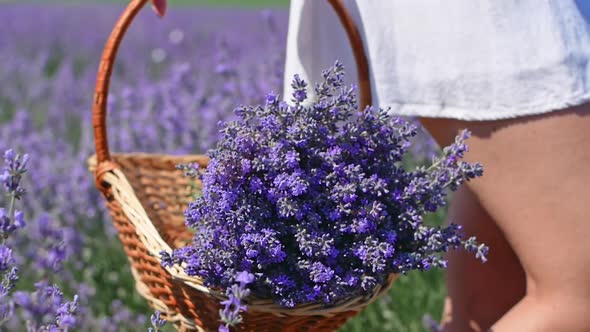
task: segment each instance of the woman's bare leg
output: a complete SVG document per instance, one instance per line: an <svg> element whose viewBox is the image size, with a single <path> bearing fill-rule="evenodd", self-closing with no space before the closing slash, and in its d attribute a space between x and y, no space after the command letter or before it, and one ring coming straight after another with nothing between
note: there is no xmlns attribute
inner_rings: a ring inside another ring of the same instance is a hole
<svg viewBox="0 0 590 332"><path fill-rule="evenodd" d="M494 332L511 331L590 331L590 104L544 115L501 121L472 122L438 119L424 119L423 123L441 144L448 144L460 129L467 128L474 133L469 142L470 150L465 157L469 161L480 161L484 166L485 176L470 183L470 187L481 204L503 232L520 260L527 275L527 295L491 328Z"/></svg>
<svg viewBox="0 0 590 332"><path fill-rule="evenodd" d="M524 296L526 284L524 271L512 249L502 233L471 191L467 186L463 186L453 195L448 217L449 221L462 225L466 234L477 236L479 240L490 246L490 252L487 263L483 264L472 255L461 251L453 251L448 254L449 266L446 274L448 295L445 301L442 324L443 330L456 332L469 331L486 331Z"/></svg>

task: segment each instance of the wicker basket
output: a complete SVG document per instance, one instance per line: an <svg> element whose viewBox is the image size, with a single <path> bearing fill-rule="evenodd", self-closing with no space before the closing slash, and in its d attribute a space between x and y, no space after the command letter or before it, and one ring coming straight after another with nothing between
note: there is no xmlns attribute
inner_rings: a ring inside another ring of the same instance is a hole
<svg viewBox="0 0 590 332"><path fill-rule="evenodd" d="M93 107L93 123L95 134L96 155L89 159L90 170L94 173L98 189L103 193L120 238L130 262L132 272L136 280L136 288L152 307L158 310L181 331L216 331L219 324L219 300L223 298L221 291L205 288L201 279L186 275L181 267L163 268L160 263L159 252L181 246L190 241L193 235L185 228L183 215L186 199L190 189L189 181L175 166L180 163L197 162L203 166L207 165L208 159L204 156L175 156L137 153L129 154L110 154L106 134L106 102L111 74L118 47L128 27L136 15L148 0L132 0L118 21L105 47L99 69ZM327 308L319 304L303 305L289 310L264 299L251 299L239 331L333 331L379 296L386 292L396 277L392 274L387 283L366 297L355 298ZM371 100L367 61L359 34L340 0L328 0L339 16L351 42L356 59L362 106L369 105Z"/></svg>

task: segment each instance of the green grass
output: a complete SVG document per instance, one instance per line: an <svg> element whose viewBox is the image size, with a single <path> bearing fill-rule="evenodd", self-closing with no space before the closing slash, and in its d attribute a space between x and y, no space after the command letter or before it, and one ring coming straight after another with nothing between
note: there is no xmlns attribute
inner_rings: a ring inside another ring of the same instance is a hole
<svg viewBox="0 0 590 332"><path fill-rule="evenodd" d="M440 318L445 291L442 272L437 270L426 272L413 272L406 276L402 276L397 279L388 295L372 304L368 308L352 319L340 330L341 332L394 331L415 332L426 331L422 324L422 317L427 314L436 319Z"/></svg>

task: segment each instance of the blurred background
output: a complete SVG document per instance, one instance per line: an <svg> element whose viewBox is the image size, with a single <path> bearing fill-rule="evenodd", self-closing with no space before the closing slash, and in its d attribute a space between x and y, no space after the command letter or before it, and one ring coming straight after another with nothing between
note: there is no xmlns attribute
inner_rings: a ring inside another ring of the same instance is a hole
<svg viewBox="0 0 590 332"><path fill-rule="evenodd" d="M31 169L24 182L28 192L23 204L28 225L14 242L22 272L18 289L32 289L34 280L44 279L59 285L68 297L78 294L80 298L79 331L145 331L152 312L136 293L126 259L102 200L87 169L86 160L94 151L90 109L98 61L107 36L127 1L119 0L56 0L0 1L0 151L10 148L30 154ZM232 118L234 108L242 104L259 104L269 91L282 92L284 56L288 19L288 0L170 0L168 14L161 20L149 10L142 11L127 35L118 58L111 87L108 123L110 143L114 151L139 151L177 154L204 153L217 141L216 122ZM389 294L350 321L341 331L426 331L421 318L426 314L439 319L445 290L440 270L400 277ZM415 140L409 164L424 163L437 151L437 146L422 132ZM9 323L14 331L24 330L18 313ZM431 223L443 223L445 211L431 217Z"/></svg>

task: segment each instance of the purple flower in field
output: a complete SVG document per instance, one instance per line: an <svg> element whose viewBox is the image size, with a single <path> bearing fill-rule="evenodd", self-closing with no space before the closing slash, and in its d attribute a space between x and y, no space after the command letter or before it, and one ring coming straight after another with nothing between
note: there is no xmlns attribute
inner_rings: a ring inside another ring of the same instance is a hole
<svg viewBox="0 0 590 332"><path fill-rule="evenodd" d="M62 303L57 310L57 314L56 316L55 323L56 327L63 331L67 331L67 330L75 327L77 323L76 313L78 309L78 296L76 295L73 300L74 301Z"/></svg>
<svg viewBox="0 0 590 332"><path fill-rule="evenodd" d="M5 245L0 245L0 272L4 272L8 270L15 262L12 252L12 249L8 247Z"/></svg>
<svg viewBox="0 0 590 332"><path fill-rule="evenodd" d="M4 167L0 171L0 182L2 182L7 193L14 195L15 199L19 199L24 193L24 189L19 185L23 174L26 172L28 160L29 159L28 155L18 155L11 149L5 151L4 156Z"/></svg>
<svg viewBox="0 0 590 332"><path fill-rule="evenodd" d="M161 313L157 310L155 313L151 315L150 319L152 327L148 328L148 332L161 332L163 327L165 326L167 322L165 319L161 318Z"/></svg>
<svg viewBox="0 0 590 332"><path fill-rule="evenodd" d="M7 212L4 208L0 208L0 231L3 235L3 237L8 237L14 230L16 228Z"/></svg>
<svg viewBox="0 0 590 332"><path fill-rule="evenodd" d="M20 208L28 223L26 233L14 230L8 243L14 251L22 275L46 278L68 286L63 292L80 292L84 283L96 291L89 299L80 294L79 330L134 331L145 324L146 317L134 306L127 308L136 298L124 256L101 197L86 166L86 160L94 151L88 106L91 102L96 69L104 39L121 8L114 6L86 6L69 8L67 16L62 7L15 4L2 9L0 17L10 27L0 31L0 54L7 62L0 69L0 164L3 151L11 146L17 151L27 151L33 158L27 163L34 177L25 177L21 185L29 199ZM113 149L120 151L165 152L175 154L204 152L218 141L217 122L233 119L233 105L263 102L263 92L281 90L286 26L278 23L286 20L286 13L273 10L276 22L268 15L262 21L258 12L234 10L217 15L218 11L186 8L172 13L175 19L156 22L154 15L139 15L133 28L143 32L129 35L117 62L123 70L114 70L112 97L109 101L109 132ZM154 66L149 55L156 44L163 49L171 60ZM181 44L170 44L170 32L182 27L186 37ZM30 24L17 18L42 9L45 17ZM103 283L105 267L118 280L116 287ZM1 194L0 204L9 216L9 200ZM125 302L115 309L109 305L115 296ZM96 27L81 35L78 28L89 24ZM11 321L8 329L19 330L23 326ZM215 65L225 66L222 73L214 73ZM268 63L260 64L260 53L265 54ZM15 208L16 217L8 226L13 228L19 215ZM52 266L61 271L58 275L52 273ZM48 32L60 30L58 35ZM172 59L183 59L181 64Z"/></svg>
<svg viewBox="0 0 590 332"><path fill-rule="evenodd" d="M50 331L52 330L67 331L75 326L76 322L75 316L78 306L77 302L78 300L77 295L72 302L64 301L62 293L56 285L51 285L45 282L40 282L35 284L36 290L31 293L20 291L14 293L14 297L17 308L21 310L26 321L27 330L32 331Z"/></svg>
<svg viewBox="0 0 590 332"><path fill-rule="evenodd" d="M133 312L119 300L114 300L110 305L110 311L112 314L107 317L103 317L96 325L98 326L92 326L89 330L93 329L106 332L133 331L138 330L140 326L145 326L147 319L144 315L138 315ZM87 324L92 322L86 322Z"/></svg>
<svg viewBox="0 0 590 332"><path fill-rule="evenodd" d="M16 201L23 198L24 191L21 187L22 176L27 170L28 156L15 154L12 150L8 150L4 155L5 165L3 169L7 175L3 177L6 189L10 197L10 205L7 213L5 209L0 209L0 223L3 236L2 244L0 244L0 273L2 273L2 282L0 286L0 326L13 317L16 308L23 317L28 331L67 331L76 325L76 314L78 307L78 296L71 302L64 301L62 293L56 285L50 285L46 280L35 284L36 290L32 292L19 291L10 294L18 278L18 269L14 266L16 262L13 256L13 249L6 245L6 241L15 230L24 226L24 213L15 210ZM60 254L53 254L52 262L56 260L61 261ZM42 271L48 267L42 266ZM44 238L50 234L43 234Z"/></svg>
<svg viewBox="0 0 590 332"><path fill-rule="evenodd" d="M38 239L36 246L28 255L35 263L36 267L42 271L48 271L59 272L63 269L63 264L67 257L66 243L65 243L63 231L54 225L54 222L50 216L46 214L42 214L32 226L29 235L33 238Z"/></svg>
<svg viewBox="0 0 590 332"><path fill-rule="evenodd" d="M146 322L145 310L126 305L136 301L125 258L101 198L86 167L86 160L94 151L88 106L91 102L97 65L104 40L121 8L114 6L84 6L68 8L15 3L4 6L0 16L6 27L0 33L0 55L7 65L0 67L0 164L3 160L2 152L10 147L34 156L27 163L34 177L24 177L20 186L26 193L26 203L14 208L14 218L9 222L0 219L0 231L8 234L7 244L13 249L20 275L45 278L66 286L64 293L77 292L80 296L77 318L78 331L135 331ZM203 152L214 146L220 137L215 123L234 119L233 108L236 104L265 103L265 92L281 91L287 12L279 10L265 11L262 16L255 11L232 10L221 14L216 10L186 8L172 13L174 19L157 22L154 15L138 15L133 28L142 33L130 33L125 39L125 51L118 57L109 104L109 133L113 150L126 151L165 152L175 154ZM336 248L327 248L328 237L308 238L301 245L312 257L329 259ZM270 277L273 292L282 296L299 287L299 279L278 273ZM253 174L249 184L253 193L266 194L267 179L258 176L261 165L243 163ZM22 329L22 311L0 307L11 318L2 328L18 331ZM295 158L295 150L278 152L278 163L285 162L293 169L307 160ZM167 55L167 61L154 65L149 55L157 44ZM253 264L257 251L250 247L248 260L239 262L240 271ZM37 10L43 10L43 18L32 22L20 19ZM0 205L9 217L10 196L0 195ZM175 43L171 36L183 28L184 41ZM286 214L295 205L284 198L281 202ZM116 281L116 288L102 281L107 279L106 271ZM91 30L80 34L79 26L94 26ZM188 250L181 256L182 260L194 259ZM13 265L5 276L18 276ZM333 209L329 212L338 220L341 210ZM41 268L52 266L60 270L59 274ZM420 140L414 140L411 149L422 145ZM17 230L24 226L25 216L28 224L25 232ZM209 273L204 269L195 269L194 273ZM276 119L269 119L267 123L277 125ZM328 111L339 114L337 106ZM305 135L301 135L300 143L305 145ZM261 53L265 58L264 64L259 61ZM302 192L300 183L294 192ZM45 219L44 227L36 222ZM290 307L296 304L285 300ZM84 294L84 287L92 290Z"/></svg>

